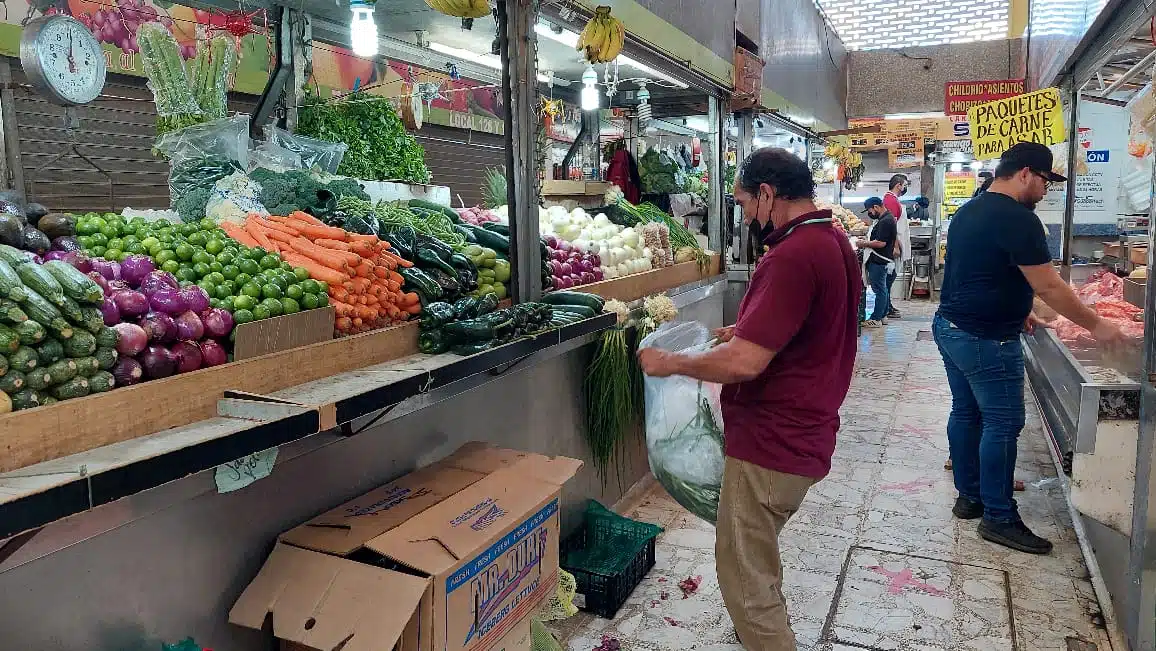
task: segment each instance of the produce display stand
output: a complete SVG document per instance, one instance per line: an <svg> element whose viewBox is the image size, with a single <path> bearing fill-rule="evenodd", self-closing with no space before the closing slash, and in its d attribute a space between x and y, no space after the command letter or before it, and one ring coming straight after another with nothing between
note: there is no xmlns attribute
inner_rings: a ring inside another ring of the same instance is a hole
<svg viewBox="0 0 1156 651"><path fill-rule="evenodd" d="M606 299L616 299L627 303L656 293L660 293L685 285L709 278L720 273L721 256L716 254L711 256L705 265L701 265L697 262L686 262L664 268L595 283L575 288L581 291L597 294Z"/></svg>
<svg viewBox="0 0 1156 651"><path fill-rule="evenodd" d="M416 354L416 323L306 347L63 403L57 407L74 407L67 414L57 409L12 414L0 421L0 436L10 447L0 474L0 539L13 535L256 452L348 424L354 420L463 379L515 363L531 355L613 326L615 315L605 314L468 357ZM189 404L178 412L146 411L138 420L118 418L118 414L137 413L132 404L161 404L176 395L188 396ZM106 425L122 421L124 427L108 431ZM61 440L58 433L72 429L69 440ZM32 446L38 440L52 445Z"/></svg>

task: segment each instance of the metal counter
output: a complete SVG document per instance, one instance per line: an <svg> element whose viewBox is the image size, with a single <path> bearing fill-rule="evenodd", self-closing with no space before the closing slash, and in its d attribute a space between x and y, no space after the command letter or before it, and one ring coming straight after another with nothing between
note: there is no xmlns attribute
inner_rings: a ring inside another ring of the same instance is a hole
<svg viewBox="0 0 1156 651"><path fill-rule="evenodd" d="M1097 566L1116 608L1119 613L1130 583L1126 562L1131 532L1136 472L1136 452L1139 429L1140 385L1136 380L1100 363L1090 352L1070 350L1050 329L1040 328L1032 335L1023 335L1026 372L1036 401L1040 408L1053 445L1068 476L1069 500L1079 515Z"/></svg>

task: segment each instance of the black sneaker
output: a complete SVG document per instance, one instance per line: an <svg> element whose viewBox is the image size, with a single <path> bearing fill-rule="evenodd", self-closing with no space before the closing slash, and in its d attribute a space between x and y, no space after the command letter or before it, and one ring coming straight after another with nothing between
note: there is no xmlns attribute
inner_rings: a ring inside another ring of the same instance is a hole
<svg viewBox="0 0 1156 651"><path fill-rule="evenodd" d="M982 517L984 512L984 508L982 503L974 501L962 496L958 497L952 510L953 515L957 518L963 520L974 520Z"/></svg>
<svg viewBox="0 0 1156 651"><path fill-rule="evenodd" d="M1049 541L1034 534L1023 522L1009 523L992 523L985 520L978 525L979 536L988 541L1030 554L1045 555L1050 553L1054 545Z"/></svg>
<svg viewBox="0 0 1156 651"><path fill-rule="evenodd" d="M901 319L901 313L896 309L891 309L887 316L893 319Z"/></svg>

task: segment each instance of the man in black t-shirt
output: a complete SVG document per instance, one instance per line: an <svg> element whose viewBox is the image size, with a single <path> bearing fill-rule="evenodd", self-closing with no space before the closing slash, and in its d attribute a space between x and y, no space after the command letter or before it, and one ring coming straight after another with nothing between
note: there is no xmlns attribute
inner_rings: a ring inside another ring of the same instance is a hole
<svg viewBox="0 0 1156 651"><path fill-rule="evenodd" d="M1071 320L1085 328L1102 344L1114 345L1124 337L1119 329L1085 306L1053 267L1042 224L1033 211L1051 183L1067 180L1052 171L1052 154L1045 145L1021 142L1003 153L989 189L962 205L953 218L948 239L940 307L933 324L934 337L943 358L953 399L947 430L955 483L959 496L952 512L960 519L983 519L978 530L983 539L1028 553L1047 554L1053 545L1024 526L1012 494L1018 435L1025 423L1024 390L1024 365L1020 333L1033 327L1032 308L1034 295Z"/></svg>
<svg viewBox="0 0 1156 651"><path fill-rule="evenodd" d="M874 222L865 238L859 238L857 245L865 250L864 270L866 278L875 296L875 306L871 315L862 325L866 328L877 328L887 324L885 319L888 315L890 307L890 275L895 267L894 261L896 240L898 235L896 218L884 206L883 200L878 197L870 197L864 203L864 211Z"/></svg>

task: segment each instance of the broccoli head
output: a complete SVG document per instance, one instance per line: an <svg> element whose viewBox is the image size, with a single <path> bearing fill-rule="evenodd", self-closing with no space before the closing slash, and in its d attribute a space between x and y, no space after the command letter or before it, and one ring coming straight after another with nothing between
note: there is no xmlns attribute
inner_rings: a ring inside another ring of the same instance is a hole
<svg viewBox="0 0 1156 651"><path fill-rule="evenodd" d="M205 217L207 204L211 193L211 186L195 186L183 193L173 204L173 208L178 214L182 222L189 223L198 221Z"/></svg>
<svg viewBox="0 0 1156 651"><path fill-rule="evenodd" d="M371 198L365 192L361 185L356 179L348 178L340 178L330 182L325 185L325 189L329 190L336 198L352 197L367 201Z"/></svg>

